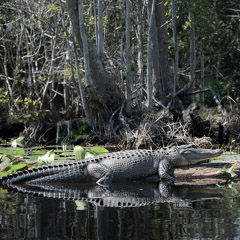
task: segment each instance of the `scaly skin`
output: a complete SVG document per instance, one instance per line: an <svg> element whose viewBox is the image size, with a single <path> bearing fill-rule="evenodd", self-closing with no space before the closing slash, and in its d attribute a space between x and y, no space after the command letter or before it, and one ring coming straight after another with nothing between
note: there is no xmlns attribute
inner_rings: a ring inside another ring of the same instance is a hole
<svg viewBox="0 0 240 240"><path fill-rule="evenodd" d="M222 154L222 150L213 150L196 148L191 145L184 145L179 147L165 148L158 150L132 150L116 152L98 156L84 160L70 162L63 164L52 165L44 166L18 172L3 178L0 181L0 185L6 185L26 183L29 184L37 184L66 182L96 182L102 186L107 186L113 181L117 182L130 180L141 179L158 174L161 179L174 180L167 172L173 167L184 166L197 163L210 158L216 157Z"/></svg>

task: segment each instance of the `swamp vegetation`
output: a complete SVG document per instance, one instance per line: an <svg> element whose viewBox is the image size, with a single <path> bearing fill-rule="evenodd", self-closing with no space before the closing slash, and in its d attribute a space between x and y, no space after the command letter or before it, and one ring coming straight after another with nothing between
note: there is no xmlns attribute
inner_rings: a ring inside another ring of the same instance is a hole
<svg viewBox="0 0 240 240"><path fill-rule="evenodd" d="M239 115L240 111L240 82L239 3L235 1L162 1L158 0L140 1L120 1L50 0L38 1L0 0L0 107L1 111L0 124L0 138L4 139L21 135L25 137L27 145L36 144L63 143L115 145L119 148L153 148L175 144L193 143L201 147L212 147L213 144L238 146L240 137Z"/></svg>

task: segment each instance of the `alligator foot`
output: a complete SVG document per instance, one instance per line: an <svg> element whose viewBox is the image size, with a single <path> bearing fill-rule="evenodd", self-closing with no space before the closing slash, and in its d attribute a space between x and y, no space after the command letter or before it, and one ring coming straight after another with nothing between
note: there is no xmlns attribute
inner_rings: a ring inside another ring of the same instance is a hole
<svg viewBox="0 0 240 240"><path fill-rule="evenodd" d="M165 182L173 183L175 180L176 179L168 174L165 174L161 176L161 180Z"/></svg>
<svg viewBox="0 0 240 240"><path fill-rule="evenodd" d="M110 190L112 189L112 184L113 174L111 173L109 173L105 175L99 179L96 183L105 189Z"/></svg>

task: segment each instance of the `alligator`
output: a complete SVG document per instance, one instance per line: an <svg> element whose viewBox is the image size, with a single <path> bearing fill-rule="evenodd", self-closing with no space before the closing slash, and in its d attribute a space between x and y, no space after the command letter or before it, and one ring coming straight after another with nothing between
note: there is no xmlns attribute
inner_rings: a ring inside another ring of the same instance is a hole
<svg viewBox="0 0 240 240"><path fill-rule="evenodd" d="M139 207L151 205L157 203L173 203L179 207L189 207L194 202L201 200L220 198L222 197L221 189L211 186L182 186L168 185L163 182L157 184L146 181L138 181L134 181L113 183L113 190L110 191L101 186L88 183L84 184L74 183L27 185L28 184L19 184L8 187L8 190L15 191L37 197L52 198L60 200L68 200L72 201L79 200L87 202L99 207L118 207L122 208L129 207Z"/></svg>
<svg viewBox="0 0 240 240"><path fill-rule="evenodd" d="M103 186L107 186L111 184L111 182L118 182L138 179L142 179L158 174L161 180L174 181L174 177L169 174L171 168L185 166L198 163L210 158L216 157L222 154L221 150L216 150L197 148L193 145L183 145L178 147L164 148L157 150L132 150L109 153L107 154L89 158L85 160L72 161L67 163L42 166L22 171L17 172L2 178L0 181L0 185L6 185L26 183L29 184L36 184L68 182L97 182L98 185Z"/></svg>

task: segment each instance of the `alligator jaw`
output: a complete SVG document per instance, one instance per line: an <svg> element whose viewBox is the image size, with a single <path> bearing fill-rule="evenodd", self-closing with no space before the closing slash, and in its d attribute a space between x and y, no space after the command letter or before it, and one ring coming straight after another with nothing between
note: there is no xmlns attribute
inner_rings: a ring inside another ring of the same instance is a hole
<svg viewBox="0 0 240 240"><path fill-rule="evenodd" d="M222 154L222 150L219 149L215 150L208 149L194 148L188 148L190 149L186 149L180 150L181 157L182 156L188 161L189 165L194 164L196 164L205 160L218 157L219 156Z"/></svg>

